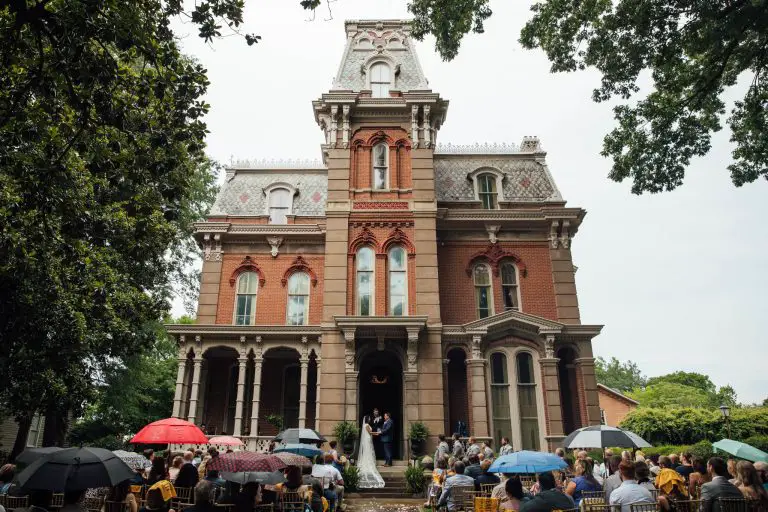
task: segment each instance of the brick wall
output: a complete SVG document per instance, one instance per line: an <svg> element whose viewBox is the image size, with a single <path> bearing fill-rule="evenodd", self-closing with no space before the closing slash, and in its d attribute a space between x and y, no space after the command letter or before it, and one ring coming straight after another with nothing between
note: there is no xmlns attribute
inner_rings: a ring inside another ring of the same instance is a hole
<svg viewBox="0 0 768 512"><path fill-rule="evenodd" d="M287 289L281 282L285 272L294 262L296 254L280 252L276 258L272 258L270 254L259 254L251 253L250 256L262 271L266 281L263 287L259 288L257 299L255 325L286 325ZM234 324L233 318L236 286L230 285L230 279L233 273L248 254L244 253L236 254L225 253L222 263L221 280L219 288L218 305L216 324ZM301 254L318 278L317 286L310 286L309 324L316 325L321 323L322 313L324 258L323 254Z"/></svg>
<svg viewBox="0 0 768 512"><path fill-rule="evenodd" d="M350 190L372 189L372 149L375 144L384 141L389 145L389 189L400 190L392 192L350 192L350 198L361 200L374 198L383 199L410 198L412 193L404 191L411 189L413 184L410 149L410 143L406 129L391 127L366 127L355 132L352 138L350 156L352 172L350 178Z"/></svg>
<svg viewBox="0 0 768 512"><path fill-rule="evenodd" d="M488 246L487 242L464 243L460 242L445 242L444 246L438 243L438 262L441 279L440 293L441 313L444 324L463 324L477 319L473 278L467 275L465 270L473 254L484 249ZM550 319L557 320L557 314L550 256L546 243L527 242L513 243L499 242L504 250L514 253L525 263L527 270L527 277L520 276L519 282L522 312ZM502 297L501 276L492 275L494 302L494 314L503 312L504 303Z"/></svg>
<svg viewBox="0 0 768 512"><path fill-rule="evenodd" d="M600 409L604 411L606 425L611 426L618 426L628 413L636 408L636 405L621 399L612 394L607 392L601 388L598 388L598 393Z"/></svg>

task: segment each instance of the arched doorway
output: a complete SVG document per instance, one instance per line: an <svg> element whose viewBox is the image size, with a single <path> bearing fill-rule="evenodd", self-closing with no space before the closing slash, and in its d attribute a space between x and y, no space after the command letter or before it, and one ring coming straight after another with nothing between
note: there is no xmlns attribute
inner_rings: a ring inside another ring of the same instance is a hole
<svg viewBox="0 0 768 512"><path fill-rule="evenodd" d="M401 447L404 417L403 412L403 374L402 365L398 356L390 351L374 351L363 356L360 362L358 376L359 382L358 397L359 405L358 423L362 422L363 417L371 413L374 408L378 408L382 415L386 412L390 413L394 422L394 428L393 455L395 459L400 459L402 451ZM380 442L374 442L378 459L383 459L383 453Z"/></svg>
<svg viewBox="0 0 768 512"><path fill-rule="evenodd" d="M466 353L461 348L452 348L447 355L447 391L446 404L448 408L448 413L446 417L447 422L445 434L450 435L455 432L458 432L458 428L460 421L468 430L469 426L468 401L469 401L467 383L466 358Z"/></svg>
<svg viewBox="0 0 768 512"><path fill-rule="evenodd" d="M558 368L558 380L559 384L564 434L569 434L581 426L580 415L580 408L576 375L576 368L575 361L576 355L573 348L565 347L558 350L557 355L559 359Z"/></svg>
<svg viewBox="0 0 768 512"><path fill-rule="evenodd" d="M238 371L238 352L233 348L222 346L215 346L206 350L203 357L204 361L200 380L204 390L200 395L197 408L202 409L202 415L196 413L196 417L201 418L201 423L206 425L206 430L212 434L233 433L236 402Z"/></svg>
<svg viewBox="0 0 768 512"><path fill-rule="evenodd" d="M294 428L299 426L300 377L301 373L299 361L299 353L293 349L282 347L267 349L263 357L260 404L259 435L276 435L278 431L277 427L269 421L270 417L278 417L282 419L283 428Z"/></svg>

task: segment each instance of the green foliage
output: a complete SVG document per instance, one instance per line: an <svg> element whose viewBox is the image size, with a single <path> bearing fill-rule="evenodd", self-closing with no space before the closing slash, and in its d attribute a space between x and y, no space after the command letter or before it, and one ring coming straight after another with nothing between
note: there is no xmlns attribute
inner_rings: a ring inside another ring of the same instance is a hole
<svg viewBox="0 0 768 512"><path fill-rule="evenodd" d="M613 389L623 392L627 392L645 385L646 380L636 363L630 360L624 363L613 357L608 361L601 357L595 359L595 369L598 382Z"/></svg>
<svg viewBox="0 0 768 512"><path fill-rule="evenodd" d="M539 0L532 7L533 16L521 31L520 42L526 49L541 48L550 60L552 72L567 72L595 68L602 75L600 87L593 92L593 101L602 102L617 98L629 102L613 107L617 126L604 139L602 155L614 159L609 177L617 182L631 177L633 193L669 191L682 184L686 168L693 157L706 155L710 151L712 134L721 130L725 110L724 93L742 77L747 91L736 103L726 122L730 127L734 162L728 166L733 183L738 186L763 178L768 179L768 108L768 82L764 78L768 65L764 57L768 27L768 1L711 2L612 0L576 1L570 0ZM492 14L484 0L414 0L411 6L417 38L429 32L436 37L438 51L446 61L455 57L462 37L470 31L482 32L482 22ZM652 80L649 94L639 98L641 77Z"/></svg>
<svg viewBox="0 0 768 512"><path fill-rule="evenodd" d="M426 488L427 482L422 466L418 462L414 462L414 464L408 466L406 469L404 474L406 482L406 489L409 494L422 494Z"/></svg>
<svg viewBox="0 0 768 512"><path fill-rule="evenodd" d="M662 381L655 384L649 385L644 388L627 393L628 396L638 401L641 407L708 407L712 406L712 397L708 394L700 389L672 382L664 382Z"/></svg>
<svg viewBox="0 0 768 512"><path fill-rule="evenodd" d="M648 378L647 385L653 385L661 382L677 384L696 388L707 393L716 393L716 387L709 377L705 375L693 372L678 371L673 373L657 377Z"/></svg>
<svg viewBox="0 0 768 512"><path fill-rule="evenodd" d="M692 445L660 445L647 448L642 450L646 457L649 457L654 455L663 456L673 454L671 453L680 454L686 452L690 452L693 456L706 460L715 455L714 454L711 442L705 441L701 441Z"/></svg>
<svg viewBox="0 0 768 512"><path fill-rule="evenodd" d="M284 419L281 415L273 414L268 414L265 419L267 423L274 426L278 431L278 432L283 431Z"/></svg>
<svg viewBox="0 0 768 512"><path fill-rule="evenodd" d="M345 492L353 492L358 490L359 480L359 469L355 466L350 464L345 467L341 473L344 483Z"/></svg>
<svg viewBox="0 0 768 512"><path fill-rule="evenodd" d="M429 435L429 431L425 424L421 422L414 422L410 424L409 434L409 438L413 441L421 442L426 440Z"/></svg>
<svg viewBox="0 0 768 512"><path fill-rule="evenodd" d="M768 435L753 435L743 440L743 442L761 450L768 453Z"/></svg>
<svg viewBox="0 0 768 512"><path fill-rule="evenodd" d="M719 410L696 408L639 408L629 413L620 426L636 433L655 446L667 444L692 444L702 441L714 442L728 436L725 423ZM756 435L768 435L768 408L764 407L732 408L730 420L731 439L743 440Z"/></svg>
<svg viewBox="0 0 768 512"><path fill-rule="evenodd" d="M357 437L359 433L358 427L355 423L347 421L343 421L336 424L333 429L333 435L335 436L339 443L343 444L354 441Z"/></svg>

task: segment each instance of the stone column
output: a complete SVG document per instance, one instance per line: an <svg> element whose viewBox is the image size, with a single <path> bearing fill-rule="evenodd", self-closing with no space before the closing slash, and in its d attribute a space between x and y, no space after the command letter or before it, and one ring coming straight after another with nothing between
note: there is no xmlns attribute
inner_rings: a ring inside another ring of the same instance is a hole
<svg viewBox="0 0 768 512"><path fill-rule="evenodd" d="M309 362L307 342L309 341L305 335L302 339L302 353L300 359L300 386L299 409L299 428L306 428L306 419L307 413L306 409L307 403L308 373L308 366Z"/></svg>
<svg viewBox="0 0 768 512"><path fill-rule="evenodd" d="M242 436L243 416L246 372L248 357L247 359L246 352L241 352L241 355L238 359L239 366L238 371L237 391L234 427L234 436Z"/></svg>
<svg viewBox="0 0 768 512"><path fill-rule="evenodd" d="M542 375L545 407L546 432L544 437L547 441L549 450L554 450L565 436L562 418L562 411L558 372L558 367L559 359L554 357L554 347L555 335L545 335L545 357L539 360Z"/></svg>
<svg viewBox="0 0 768 512"><path fill-rule="evenodd" d="M260 400L261 374L263 360L261 342L261 336L256 336L256 345L254 348L254 371L253 390L250 437L258 437L259 410Z"/></svg>
<svg viewBox="0 0 768 512"><path fill-rule="evenodd" d="M581 404L586 413L586 418L584 418L586 425L600 425L600 410L596 379L594 358L590 357L582 357L575 360L577 373L582 389L579 393L583 400Z"/></svg>
<svg viewBox="0 0 768 512"><path fill-rule="evenodd" d="M471 434L481 437L486 437L490 435L486 389L487 385L486 380L486 366L487 362L483 359L481 349L482 335L478 334L472 334L472 358L466 361L471 388L471 397L470 402L472 410L472 425L470 425Z"/></svg>
<svg viewBox="0 0 768 512"><path fill-rule="evenodd" d="M199 398L200 380L200 373L203 360L202 355L196 355L193 361L193 375L192 379L188 418L187 418L189 422L195 423L196 421L197 406Z"/></svg>
<svg viewBox="0 0 768 512"><path fill-rule="evenodd" d="M315 412L315 418L314 429L319 432L320 418L320 395L321 387L320 383L321 375L321 357L316 355L316 389Z"/></svg>
<svg viewBox="0 0 768 512"><path fill-rule="evenodd" d="M176 418L180 418L182 408L184 381L186 369L186 363L187 359L180 357L178 360L178 367L176 385L174 399L173 413L171 414Z"/></svg>
<svg viewBox="0 0 768 512"><path fill-rule="evenodd" d="M358 372L354 369L355 352L356 354L355 338L356 328L344 329L343 334L345 342L345 405L344 420L356 423L357 397L357 386Z"/></svg>

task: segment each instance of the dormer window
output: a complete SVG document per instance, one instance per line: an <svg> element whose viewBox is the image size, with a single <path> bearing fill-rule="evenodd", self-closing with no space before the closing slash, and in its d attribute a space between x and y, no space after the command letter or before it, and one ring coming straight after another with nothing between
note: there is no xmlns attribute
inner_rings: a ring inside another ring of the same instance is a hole
<svg viewBox="0 0 768 512"><path fill-rule="evenodd" d="M370 84L372 92L372 97L377 98L384 98L389 97L389 92L391 84L391 71L388 64L379 62L370 67Z"/></svg>
<svg viewBox="0 0 768 512"><path fill-rule="evenodd" d="M478 176L478 191L479 199L481 200L483 208L488 209L496 209L498 206L496 180L496 176L489 174L483 174Z"/></svg>
<svg viewBox="0 0 768 512"><path fill-rule="evenodd" d="M287 216L292 214L293 198L297 191L294 187L285 183L275 183L264 189L267 199L267 213L269 216L269 224L287 224Z"/></svg>
<svg viewBox="0 0 768 512"><path fill-rule="evenodd" d="M388 182L389 166L388 157L389 149L386 143L382 142L373 147L372 156L373 178L373 189L378 190L386 190L388 187Z"/></svg>

